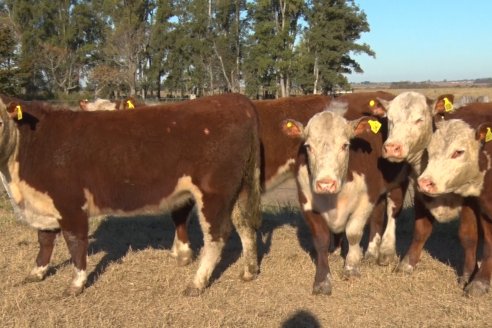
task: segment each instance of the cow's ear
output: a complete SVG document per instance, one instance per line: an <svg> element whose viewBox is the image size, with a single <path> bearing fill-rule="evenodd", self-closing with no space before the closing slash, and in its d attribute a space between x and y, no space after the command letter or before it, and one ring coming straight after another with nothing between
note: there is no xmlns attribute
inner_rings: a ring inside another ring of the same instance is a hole
<svg viewBox="0 0 492 328"><path fill-rule="evenodd" d="M448 113L454 111L454 95L452 94L443 94L438 97L437 100L433 101L429 99L428 100L428 104L432 106L433 111L433 115L440 114Z"/></svg>
<svg viewBox="0 0 492 328"><path fill-rule="evenodd" d="M12 101L7 105L7 109L6 107L7 112L11 118L18 121L22 120L23 116L23 111L21 103L17 101Z"/></svg>
<svg viewBox="0 0 492 328"><path fill-rule="evenodd" d="M476 130L476 139L481 142L485 143L490 142L492 141L492 122L485 122L480 125Z"/></svg>
<svg viewBox="0 0 492 328"><path fill-rule="evenodd" d="M299 122L291 119L286 119L281 122L281 128L283 133L288 136L294 138L302 138L303 136L304 129L303 124Z"/></svg>
<svg viewBox="0 0 492 328"><path fill-rule="evenodd" d="M353 127L354 137L366 132L378 133L381 127L381 123L378 121L370 118L370 117L365 116L353 121L348 122Z"/></svg>
<svg viewBox="0 0 492 328"><path fill-rule="evenodd" d="M376 98L378 99L371 99L369 102L369 106L371 110L372 115L376 116L377 117L384 117L386 116L387 108L389 107L390 101L380 98Z"/></svg>

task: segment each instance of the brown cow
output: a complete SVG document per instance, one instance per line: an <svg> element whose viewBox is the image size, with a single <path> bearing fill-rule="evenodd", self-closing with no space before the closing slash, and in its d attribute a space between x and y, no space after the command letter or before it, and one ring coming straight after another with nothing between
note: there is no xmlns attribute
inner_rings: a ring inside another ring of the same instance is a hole
<svg viewBox="0 0 492 328"><path fill-rule="evenodd" d="M362 254L360 244L364 227L376 204L380 203L391 189L400 187L406 180L408 173L408 165L391 163L381 158L381 149L383 142L383 136L376 121L364 117L354 121L348 121L339 114L346 111L347 107L345 103L332 102L328 111L320 112L311 118L306 126L294 120L288 120L283 123L284 134L303 140L304 144L296 160L296 178L302 211L311 231L317 255L317 262L312 294L331 294L331 276L328 261L328 250L330 239L330 231L336 233L346 232L349 248L345 261L344 274L347 278L360 275L359 267Z"/></svg>
<svg viewBox="0 0 492 328"><path fill-rule="evenodd" d="M295 163L301 144L300 140L285 136L279 128L282 121L289 118L299 122L304 126L313 115L326 109L332 101L331 97L320 95L309 95L305 96L282 98L275 100L264 100L254 101L260 121L260 133L262 152L262 181L265 189L270 190L287 179L294 177ZM371 260L376 259L380 265L388 265L396 253L395 238L395 218L399 215L403 201L403 194L402 189L407 189L403 185L401 190L396 188L392 190L387 214L388 218L387 228L383 236L384 215L386 208L385 200L377 203L370 221L371 225L368 248L366 252L366 257ZM347 103L348 107L343 117L352 120L378 111L381 107L380 99L390 100L394 98L393 94L381 91L349 94L338 97L338 101Z"/></svg>
<svg viewBox="0 0 492 328"><path fill-rule="evenodd" d="M426 150L431 140L435 123L445 119L462 119L474 128L485 121L492 121L492 104L482 103L472 104L463 107L453 113L444 113L438 106L439 100L431 105L426 97L416 92L407 92L401 94L390 102L382 101L391 127L388 138L383 146L383 155L390 160L397 162L407 161L413 167L413 174L416 178L421 175L427 164L427 154ZM476 250L478 242L478 232L477 223L473 218L477 208L473 201L456 193L451 193L430 197L419 192L415 196L415 219L413 240L405 256L397 267L397 271L409 273L413 272L420 258L425 243L432 231L432 225L435 219L439 222L447 222L461 216L459 232L459 237L465 252L463 273L460 279L463 285L469 283L465 290L465 294L476 295L484 294L488 289L483 282L487 276L490 281L490 269L486 266L480 270L480 275L471 282L469 281L476 269ZM477 283L473 282L478 279L482 280ZM448 172L447 168L442 172Z"/></svg>
<svg viewBox="0 0 492 328"><path fill-rule="evenodd" d="M45 277L57 234L61 232L68 246L75 269L74 277L65 293L72 295L82 292L87 278L86 267L88 240L88 217L100 215L133 215L144 212L158 214L171 210L177 229L173 250L180 262L188 262L192 254L188 241L181 238L180 223L185 222L191 210L195 207L204 236L204 244L198 269L193 281L185 291L185 295L197 295L206 287L213 270L220 259L222 249L231 229L231 217L243 244L244 266L242 276L244 280L253 279L258 271L255 228L259 226L259 155L258 124L254 106L248 99L240 95L232 94L202 98L192 101L146 108L138 111L110 112L103 111L93 112L55 111L25 104L21 118L13 105L8 108L0 101L0 115L2 124L0 150L0 168L5 178L8 190L24 221L38 230L40 248L34 268L26 280L39 281Z"/></svg>

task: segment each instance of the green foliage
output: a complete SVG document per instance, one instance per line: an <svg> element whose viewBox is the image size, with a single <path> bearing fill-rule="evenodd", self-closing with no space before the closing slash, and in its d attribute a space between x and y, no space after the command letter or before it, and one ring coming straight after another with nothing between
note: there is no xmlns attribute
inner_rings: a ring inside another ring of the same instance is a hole
<svg viewBox="0 0 492 328"><path fill-rule="evenodd" d="M183 0L5 0L0 4L6 23L0 26L0 86L4 92L17 93L21 92L32 97L42 97L86 91L102 97L119 97L140 92L141 96L172 94L180 96L192 93L202 95L228 91L246 93L253 97L273 97L299 93L326 92L348 84L344 75L363 70L351 56L359 53L374 54L369 45L356 43L362 33L370 31L365 14L350 0L209 0L205 1Z"/></svg>

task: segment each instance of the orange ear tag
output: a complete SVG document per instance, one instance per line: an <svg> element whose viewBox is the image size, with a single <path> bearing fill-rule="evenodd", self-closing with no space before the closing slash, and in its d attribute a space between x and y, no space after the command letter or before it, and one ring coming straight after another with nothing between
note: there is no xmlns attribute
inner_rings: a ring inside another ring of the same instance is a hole
<svg viewBox="0 0 492 328"><path fill-rule="evenodd" d="M130 100L127 100L127 104L129 109L134 109L135 108L133 104Z"/></svg>
<svg viewBox="0 0 492 328"><path fill-rule="evenodd" d="M490 127L488 127L487 130L485 138L485 142L488 142L492 140L492 132Z"/></svg>
<svg viewBox="0 0 492 328"><path fill-rule="evenodd" d="M375 120L368 120L369 126L370 124L371 131L375 134L377 134L380 129L382 124L379 121Z"/></svg>
<svg viewBox="0 0 492 328"><path fill-rule="evenodd" d="M15 108L15 109L17 113L17 120L22 120L23 116L22 114L22 110L20 105L17 105Z"/></svg>

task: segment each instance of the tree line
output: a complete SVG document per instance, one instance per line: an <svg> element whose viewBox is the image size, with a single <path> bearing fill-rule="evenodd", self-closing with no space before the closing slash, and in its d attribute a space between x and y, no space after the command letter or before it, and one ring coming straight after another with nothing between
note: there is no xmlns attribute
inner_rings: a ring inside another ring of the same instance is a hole
<svg viewBox="0 0 492 328"><path fill-rule="evenodd" d="M280 97L294 94L325 93L349 85L344 73L362 72L362 68L353 58L354 54L376 55L369 45L357 43L362 33L370 31L365 14L352 0L92 0L0 0L0 91L13 95L25 95L30 97L61 98L71 94L85 92L97 97L120 97L124 95L138 95L142 97L181 96L193 94L198 96L224 92L242 92L253 98Z"/></svg>

